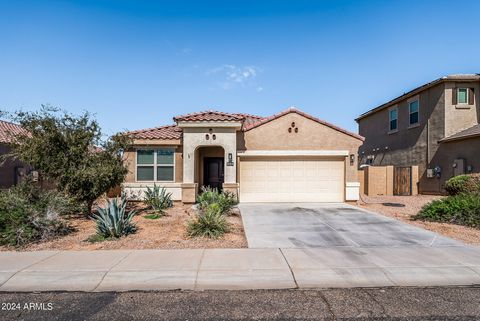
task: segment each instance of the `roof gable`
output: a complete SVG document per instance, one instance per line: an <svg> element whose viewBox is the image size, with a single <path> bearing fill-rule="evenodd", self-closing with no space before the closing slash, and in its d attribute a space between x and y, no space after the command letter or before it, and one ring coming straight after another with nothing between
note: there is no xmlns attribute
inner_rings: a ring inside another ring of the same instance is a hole
<svg viewBox="0 0 480 321"><path fill-rule="evenodd" d="M255 128L275 120L281 117L291 113L295 113L306 118L323 125L345 134L353 137L362 141L364 141L364 137L341 128L330 123L310 115L294 107L291 107L277 114L275 114L269 117L263 118L244 127L243 131L248 131Z"/></svg>

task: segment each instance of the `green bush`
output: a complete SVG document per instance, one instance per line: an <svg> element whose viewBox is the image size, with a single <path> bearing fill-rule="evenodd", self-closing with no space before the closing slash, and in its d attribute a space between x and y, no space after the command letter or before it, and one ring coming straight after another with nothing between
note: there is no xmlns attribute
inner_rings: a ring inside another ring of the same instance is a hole
<svg viewBox="0 0 480 321"><path fill-rule="evenodd" d="M229 224L226 219L224 215L222 215L221 209L217 202L209 205L204 209L193 219L188 222L187 227L187 231L189 236L194 237L201 236L199 237L217 238L229 231Z"/></svg>
<svg viewBox="0 0 480 321"><path fill-rule="evenodd" d="M218 204L221 214L228 214L235 204L236 205L238 203L236 198L234 194L230 192L226 191L219 192L217 189L212 189L208 187L202 187L202 191L198 197L197 200L201 209L203 210L212 204Z"/></svg>
<svg viewBox="0 0 480 321"><path fill-rule="evenodd" d="M466 175L461 175L453 177L446 182L445 188L448 195L456 195L464 193L480 193L480 174L470 174Z"/></svg>
<svg viewBox="0 0 480 321"><path fill-rule="evenodd" d="M58 236L67 234L73 230L62 217L63 215L72 214L78 211L78 205L69 198L62 194L54 191L42 191L29 181L25 183L7 190L0 191L0 244L14 246L23 246L35 241L47 240Z"/></svg>
<svg viewBox="0 0 480 321"><path fill-rule="evenodd" d="M161 216L165 215L165 209L169 208L173 206L173 202L171 198L172 194L167 192L165 188L158 186L155 183L153 188L147 187L147 190L145 192L143 202L147 205L149 209L153 210L156 213L146 216L146 218L155 219Z"/></svg>
<svg viewBox="0 0 480 321"><path fill-rule="evenodd" d="M480 228L480 196L475 194L459 194L454 196L450 196L442 199L432 201L432 202L424 206L418 214L413 219L430 221L451 223L473 227Z"/></svg>
<svg viewBox="0 0 480 321"><path fill-rule="evenodd" d="M120 202L116 199L111 201L109 200L106 206L98 208L98 213L93 215L93 219L97 225L97 234L105 238L109 238L113 237L117 238L136 232L136 226L132 222L133 216L137 213L134 211L126 212L127 200L125 195L122 195Z"/></svg>

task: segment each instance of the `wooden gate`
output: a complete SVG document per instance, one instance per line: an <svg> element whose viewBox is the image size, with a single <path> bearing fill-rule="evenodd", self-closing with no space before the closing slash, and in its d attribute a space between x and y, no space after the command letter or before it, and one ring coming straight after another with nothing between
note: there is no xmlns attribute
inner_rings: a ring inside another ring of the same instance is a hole
<svg viewBox="0 0 480 321"><path fill-rule="evenodd" d="M405 196L412 194L412 182L411 167L394 167L393 192L394 195Z"/></svg>

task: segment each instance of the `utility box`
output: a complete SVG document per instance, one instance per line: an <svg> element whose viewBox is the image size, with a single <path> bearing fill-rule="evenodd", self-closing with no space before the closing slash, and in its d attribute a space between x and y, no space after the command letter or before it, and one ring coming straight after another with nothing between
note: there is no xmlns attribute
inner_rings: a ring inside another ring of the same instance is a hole
<svg viewBox="0 0 480 321"><path fill-rule="evenodd" d="M453 176L456 176L465 174L465 159L455 159L452 166L453 168Z"/></svg>
<svg viewBox="0 0 480 321"><path fill-rule="evenodd" d="M434 169L427 169L426 174L427 178L434 178L435 176L435 174Z"/></svg>

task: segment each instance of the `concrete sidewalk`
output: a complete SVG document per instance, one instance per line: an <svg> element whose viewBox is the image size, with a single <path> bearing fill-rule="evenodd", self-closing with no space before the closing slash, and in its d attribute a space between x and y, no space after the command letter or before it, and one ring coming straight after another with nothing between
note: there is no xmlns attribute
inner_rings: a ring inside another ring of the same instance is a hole
<svg viewBox="0 0 480 321"><path fill-rule="evenodd" d="M221 289L274 289L297 288L366 287L391 286L425 286L470 285L480 284L480 248L465 246L431 247L356 247L289 249L210 249L164 250L100 251L76 251L0 252L0 291L110 291L179 289L192 290Z"/></svg>

